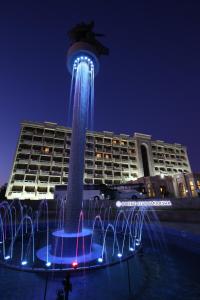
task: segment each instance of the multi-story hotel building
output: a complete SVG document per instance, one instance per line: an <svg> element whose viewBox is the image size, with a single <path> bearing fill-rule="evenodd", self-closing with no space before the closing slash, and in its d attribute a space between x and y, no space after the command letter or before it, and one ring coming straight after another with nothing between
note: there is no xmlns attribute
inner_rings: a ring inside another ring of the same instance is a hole
<svg viewBox="0 0 200 300"><path fill-rule="evenodd" d="M110 185L123 183L135 180L139 178L164 174L168 176L173 176L179 173L186 173L191 172L190 164L188 158L186 147L176 143L172 144L164 142L160 140L152 140L151 136L146 134L136 133L132 136L124 134L117 135L112 132L107 131L99 132L89 132L88 130L87 135L85 151L85 166L84 183L89 184L106 184ZM70 152L71 129L52 123L46 122L42 123L22 122L21 129L11 174L7 189L6 195L8 199L12 199L16 198L23 199L53 199L53 194L55 185L66 184L68 179L69 158Z"/></svg>

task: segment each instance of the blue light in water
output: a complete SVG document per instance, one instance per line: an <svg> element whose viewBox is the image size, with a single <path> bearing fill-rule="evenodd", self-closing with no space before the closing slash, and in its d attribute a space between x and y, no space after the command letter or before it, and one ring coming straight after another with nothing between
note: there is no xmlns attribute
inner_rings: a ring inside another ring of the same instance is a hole
<svg viewBox="0 0 200 300"><path fill-rule="evenodd" d="M140 241L138 240L136 240L135 245L138 246L140 245Z"/></svg>
<svg viewBox="0 0 200 300"><path fill-rule="evenodd" d="M101 263L103 262L103 258L101 256L99 259L98 257L98 262Z"/></svg>
<svg viewBox="0 0 200 300"><path fill-rule="evenodd" d="M9 260L10 259L10 255L8 255L4 257L5 260Z"/></svg>
<svg viewBox="0 0 200 300"><path fill-rule="evenodd" d="M0 241L0 244L3 244L3 241Z"/></svg>
<svg viewBox="0 0 200 300"><path fill-rule="evenodd" d="M25 266L23 265L27 265L27 261L23 261L22 260L21 265Z"/></svg>
<svg viewBox="0 0 200 300"><path fill-rule="evenodd" d="M46 266L49 267L51 266L51 262L46 262Z"/></svg>
<svg viewBox="0 0 200 300"><path fill-rule="evenodd" d="M120 258L123 256L121 255L123 254L119 253L116 255Z"/></svg>
<svg viewBox="0 0 200 300"><path fill-rule="evenodd" d="M131 246L129 249L132 253L134 250Z"/></svg>

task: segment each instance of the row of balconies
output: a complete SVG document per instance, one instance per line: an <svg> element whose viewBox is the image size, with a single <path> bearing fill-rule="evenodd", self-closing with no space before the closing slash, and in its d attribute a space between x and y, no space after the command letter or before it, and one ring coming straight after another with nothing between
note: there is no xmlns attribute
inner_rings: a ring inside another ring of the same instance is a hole
<svg viewBox="0 0 200 300"><path fill-rule="evenodd" d="M115 145L109 144L109 147L107 143L88 143L87 141L86 145L86 149L88 150L92 150L103 151L125 151L129 150L130 151L135 151L135 147L126 145ZM50 141L40 140L42 141L37 141L26 139L21 139L20 142L21 146L30 145L34 146L35 145L43 147L44 146L48 146L52 148L55 148L56 146L66 148L70 147L72 141L68 140L62 142L54 140Z"/></svg>
<svg viewBox="0 0 200 300"><path fill-rule="evenodd" d="M51 171L61 171L61 168L65 167L64 168L69 166L69 163L67 162L65 163L51 162L43 163L45 162L32 165L28 164L20 165L16 164L14 169L21 170L23 170L38 171L39 169L44 171L48 171L52 170L50 168L52 167L56 167L59 169ZM117 168L117 169L122 168L132 168L136 169L138 167L135 165L130 165L130 162L124 161L121 162L127 163L127 167L124 167L123 164L118 166L109 165L111 166L105 165L106 162L104 162L104 165L99 165L89 164L85 164L85 167L92 168L96 168L96 169L100 168L101 169L106 168L110 169ZM45 168L42 168L46 166L46 170ZM48 167L49 166L49 169Z"/></svg>
<svg viewBox="0 0 200 300"><path fill-rule="evenodd" d="M52 145L56 143L61 144L63 145L66 141L70 141L70 137L68 135L67 138L63 136L62 137L51 135L47 133L44 135L22 135L21 138L21 142L28 144L35 144L39 145L42 144ZM109 141L108 142L106 138L103 139L95 138L92 140L87 138L86 142L91 144L92 145L98 144L101 145L107 145L117 147L134 148L135 146L136 145L132 142L121 142L115 143L111 140ZM48 141L46 137L50 137L52 138ZM61 141L63 142L59 142L59 141Z"/></svg>
<svg viewBox="0 0 200 300"><path fill-rule="evenodd" d="M187 167L189 166L185 163L173 162L159 161L155 162L154 160L154 165L165 165L167 167L179 166L183 166Z"/></svg>
<svg viewBox="0 0 200 300"><path fill-rule="evenodd" d="M179 169L175 168L177 169L173 168L175 169L167 168L159 167L155 167L155 170L158 171L159 170L163 172L175 173L179 173L188 172L188 170L184 169Z"/></svg>
<svg viewBox="0 0 200 300"><path fill-rule="evenodd" d="M30 160L40 161L42 157L45 157L50 159L56 157L60 157L69 158L70 156L70 152L62 153L55 152L53 153L39 153L34 151L32 152L28 150L23 150L22 152L18 152L17 159L22 160L27 160L25 161L32 159ZM110 154L110 158L111 158L115 155L115 156L119 156L118 158L121 159L119 158L123 159L123 156L126 156L126 159L133 158L135 158L136 160L135 154L130 154L125 155L125 153L120 154L116 155L116 154L113 153L114 155ZM86 152L85 155L86 158L95 158L96 153L94 152ZM104 157L105 159L105 152L100 154L103 156L101 157L100 158ZM35 154L35 159L32 158ZM48 161L48 159L44 160L47 161ZM117 157L113 157L115 158L117 159ZM30 156L31 154L31 157ZM98 157L97 158L98 160Z"/></svg>
<svg viewBox="0 0 200 300"><path fill-rule="evenodd" d="M165 154L163 153L159 154L161 153L157 153L153 152L153 157L161 158L166 159L170 159L182 161L182 160L186 160L186 157L182 155L181 156L171 155Z"/></svg>
<svg viewBox="0 0 200 300"><path fill-rule="evenodd" d="M35 125L28 127L27 126L22 129L22 133L25 137L27 135L29 138L34 135L37 136L46 136L58 138L62 138L63 139L67 137L71 137L71 130L69 131L60 131L57 129L49 130L45 128L41 128L35 127L33 126ZM130 145L134 145L134 141L130 141L126 141L121 138L113 137L101 136L103 135L98 136L98 134L94 133L93 135L92 133L86 135L88 141L92 142L92 141L96 140L100 142L104 142L108 144L112 143L111 142L116 145L120 143L127 143L129 142Z"/></svg>
<svg viewBox="0 0 200 300"><path fill-rule="evenodd" d="M178 154L180 153L185 154L185 151L183 149L171 148L162 147L154 145L152 147L152 151L163 152L168 153L172 154L170 153Z"/></svg>

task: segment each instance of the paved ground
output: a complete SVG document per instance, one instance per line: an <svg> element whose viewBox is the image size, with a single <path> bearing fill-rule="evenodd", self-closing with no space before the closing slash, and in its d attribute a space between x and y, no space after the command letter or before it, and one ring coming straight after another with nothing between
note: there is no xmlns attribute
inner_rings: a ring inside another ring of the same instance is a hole
<svg viewBox="0 0 200 300"><path fill-rule="evenodd" d="M200 221L199 219L199 224L195 223L188 223L172 222L162 222L161 224L166 227L173 228L178 230L183 231L197 235L200 235Z"/></svg>

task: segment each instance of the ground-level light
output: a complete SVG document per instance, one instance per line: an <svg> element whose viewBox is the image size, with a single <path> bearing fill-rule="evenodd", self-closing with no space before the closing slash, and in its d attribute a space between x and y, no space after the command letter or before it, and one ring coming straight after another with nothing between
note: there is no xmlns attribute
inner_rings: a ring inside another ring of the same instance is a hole
<svg viewBox="0 0 200 300"><path fill-rule="evenodd" d="M140 245L140 241L138 240L137 239L135 243L137 247L138 246Z"/></svg>
<svg viewBox="0 0 200 300"><path fill-rule="evenodd" d="M76 269L78 267L78 263L75 261L73 262L71 263L73 264L71 264L74 269Z"/></svg>
<svg viewBox="0 0 200 300"><path fill-rule="evenodd" d="M11 258L10 255L8 255L4 257L5 260L9 260Z"/></svg>

